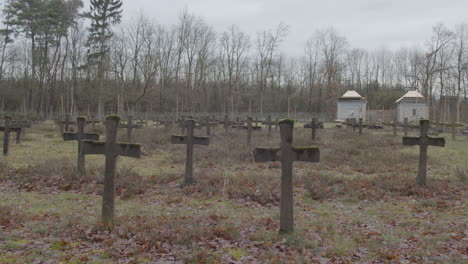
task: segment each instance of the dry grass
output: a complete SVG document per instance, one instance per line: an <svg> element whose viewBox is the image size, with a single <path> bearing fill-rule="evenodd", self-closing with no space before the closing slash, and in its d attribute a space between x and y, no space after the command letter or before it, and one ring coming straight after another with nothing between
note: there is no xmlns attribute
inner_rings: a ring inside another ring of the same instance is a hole
<svg viewBox="0 0 468 264"><path fill-rule="evenodd" d="M232 130L226 133L221 126L213 130L210 146L196 146L194 154L194 175L198 180L197 185L181 188L178 184L184 176L185 146L169 144L170 135L180 132L177 128L146 128L135 131L135 142L143 144L145 155L140 159L119 158L117 179L116 228L111 232L99 224L101 199L98 195L102 189L103 157L87 157L87 174L80 178L75 172L76 143L63 143L54 130L42 125L30 131L31 141L26 142L29 150L19 145L0 165L0 222L10 226L0 236L0 263L18 263L18 259L30 262L84 263L88 262L113 263L124 261L139 263L167 262L204 263L313 263L321 261L375 263L415 262L426 263L463 263L466 248L463 244L466 227L466 168L466 141L448 142L448 148L430 150L427 188L415 185L417 162L417 148L402 148L401 138L381 133L370 133L360 136L344 129L321 129L315 142L311 142L309 129L295 129L294 144L299 146L316 145L321 148L321 162L317 164L296 162L294 166L294 180L296 236L281 237L277 234L279 213L280 163L255 164L252 160L253 146L275 147L279 144L278 133L254 132L252 148L246 146L246 130ZM125 142L126 131L122 129L118 138ZM203 136L205 129L196 131L196 135ZM28 166L21 166L30 160L35 160Z"/></svg>
<svg viewBox="0 0 468 264"><path fill-rule="evenodd" d="M42 164L33 165L23 168L15 169L11 169L0 166L6 172L5 179L12 183L18 188L29 191L50 192L51 189L64 191L77 190L87 193L99 193L102 191L103 177L104 169L96 167L88 167L85 174L81 175L77 173L75 162L67 158L45 160ZM123 167L116 172L116 187L117 193L122 199L126 199L142 194L153 185L149 179L136 173L128 167Z"/></svg>

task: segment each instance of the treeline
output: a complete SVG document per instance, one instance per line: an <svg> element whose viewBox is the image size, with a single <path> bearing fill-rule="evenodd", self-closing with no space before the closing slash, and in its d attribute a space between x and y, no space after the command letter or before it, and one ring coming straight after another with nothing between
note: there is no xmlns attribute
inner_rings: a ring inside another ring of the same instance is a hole
<svg viewBox="0 0 468 264"><path fill-rule="evenodd" d="M217 32L201 18L185 10L181 12L176 25L161 25L142 15L137 16L130 23L122 24L122 0L91 0L89 10L83 10L82 0L10 0L3 6L3 26L0 43L0 93L2 109L31 111L39 113L71 111L97 111L100 104L105 111L212 112L248 111L257 112L323 112L333 114L336 110L336 99L348 89L354 89L366 96L372 109L394 108L394 102L407 90L417 89L430 99L432 113L440 116L446 113L447 106L439 98L455 98L457 103L466 98L468 75L468 25L462 24L450 29L440 23L433 27L433 33L420 47L370 51L351 47L346 39L332 28L315 31L304 45L303 57L292 57L281 52L281 46L288 35L288 26L282 24L250 36L234 25L221 32Z"/></svg>

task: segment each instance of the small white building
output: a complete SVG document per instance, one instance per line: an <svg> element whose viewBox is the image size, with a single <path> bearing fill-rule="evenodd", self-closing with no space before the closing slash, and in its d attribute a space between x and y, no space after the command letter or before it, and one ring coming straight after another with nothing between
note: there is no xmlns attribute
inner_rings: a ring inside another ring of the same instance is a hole
<svg viewBox="0 0 468 264"><path fill-rule="evenodd" d="M412 121L417 121L421 119L429 119L429 112L428 103L426 99L422 94L417 91L409 91L402 97L396 101L397 107L397 114L398 122L403 122L406 117L410 123Z"/></svg>
<svg viewBox="0 0 468 264"><path fill-rule="evenodd" d="M337 120L345 120L348 118L357 118L355 119L363 118L364 121L366 121L367 100L354 90L348 90L343 96L338 99L337 106Z"/></svg>

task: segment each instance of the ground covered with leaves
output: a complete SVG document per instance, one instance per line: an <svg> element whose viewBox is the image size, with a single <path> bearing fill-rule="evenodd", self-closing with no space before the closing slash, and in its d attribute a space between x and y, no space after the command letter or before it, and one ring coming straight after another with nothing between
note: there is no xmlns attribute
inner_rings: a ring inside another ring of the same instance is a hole
<svg viewBox="0 0 468 264"><path fill-rule="evenodd" d="M196 146L194 153L196 185L181 188L185 158L184 146L170 144L169 135L179 132L177 128L146 128L135 131L135 141L144 144L142 159L118 158L116 225L112 231L100 224L101 199L104 158L99 156L86 156L87 175L79 176L75 173L77 142L63 142L52 123L43 123L28 130L23 145L11 144L11 155L0 158L0 263L371 263L466 263L468 259L467 196L468 178L468 139L459 137L455 142L446 134L446 148L429 148L428 185L422 188L416 184L418 147L402 147L401 134L395 138L389 131L373 132L367 130L361 136L349 129L338 129L329 124L318 132L318 140L310 140L310 129L295 129L294 145L315 145L321 148L321 163L294 163L295 234L279 236L279 208L280 163L253 163L252 149L246 145L246 131L236 129L225 133L222 127L214 128L209 147ZM276 130L270 135L265 131L253 133L253 146L279 146L279 136ZM197 135L204 135L204 130L196 130ZM125 140L125 131L121 130L121 139Z"/></svg>

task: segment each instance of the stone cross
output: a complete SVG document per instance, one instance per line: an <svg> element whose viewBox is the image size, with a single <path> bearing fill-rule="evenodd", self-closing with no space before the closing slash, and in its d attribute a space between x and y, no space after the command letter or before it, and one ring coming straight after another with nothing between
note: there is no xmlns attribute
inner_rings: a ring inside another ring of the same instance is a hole
<svg viewBox="0 0 468 264"><path fill-rule="evenodd" d="M359 118L359 125L358 123L359 131L359 135L362 135L363 127L363 118Z"/></svg>
<svg viewBox="0 0 468 264"><path fill-rule="evenodd" d="M266 120L265 125L267 125L268 129L268 133L271 134L272 129L272 125L274 124L272 121L272 119L270 115L268 115Z"/></svg>
<svg viewBox="0 0 468 264"><path fill-rule="evenodd" d="M241 126L240 118L237 116L236 119L235 127L237 127Z"/></svg>
<svg viewBox="0 0 468 264"><path fill-rule="evenodd" d="M191 119L188 120L186 120L187 136L182 135L182 136L173 135L171 138L171 144L183 144L187 145L186 154L186 159L185 174L183 186L188 185L194 184L196 182L193 176L193 145L200 145L209 146L209 137L200 137L194 136L195 121Z"/></svg>
<svg viewBox="0 0 468 264"><path fill-rule="evenodd" d="M185 117L183 114L181 117L181 120L178 121L178 124L181 129L181 134L184 135L185 135L186 124Z"/></svg>
<svg viewBox="0 0 468 264"><path fill-rule="evenodd" d="M311 128L312 133L311 134L312 141L313 140L317 139L316 138L318 124L317 122L317 118L312 118L312 120L310 124L306 124L305 123L304 128Z"/></svg>
<svg viewBox="0 0 468 264"><path fill-rule="evenodd" d="M18 144L20 143L21 133L22 128L18 126L12 126L11 123L12 118L9 116L5 116L4 118L4 122L3 127L0 127L0 131L4 131L3 144L3 155L7 156L9 152L9 137L11 132L16 132L16 143Z"/></svg>
<svg viewBox="0 0 468 264"><path fill-rule="evenodd" d="M406 116L404 119L404 125L403 123L404 127L404 136L408 136L408 119Z"/></svg>
<svg viewBox="0 0 468 264"><path fill-rule="evenodd" d="M122 128L126 128L127 130L127 142L131 143L132 141L132 130L135 128L141 128L141 125L135 124L133 124L133 118L132 116L128 116L128 119L127 124L122 124L118 127Z"/></svg>
<svg viewBox="0 0 468 264"><path fill-rule="evenodd" d="M420 137L403 137L403 145L410 146L420 145L420 149L419 166L417 180L420 185L426 185L427 156L427 152L428 146L432 146L445 147L445 138L433 138L428 136L429 126L429 120L420 120Z"/></svg>
<svg viewBox="0 0 468 264"><path fill-rule="evenodd" d="M245 126L240 126L240 128L248 130L247 131L247 142L248 146L251 146L252 131L255 130L261 130L261 127L259 126L253 126L252 124L253 120L252 117L248 117L247 120L247 125Z"/></svg>
<svg viewBox="0 0 468 264"><path fill-rule="evenodd" d="M147 121L146 120L142 120L140 119L137 123L137 125L143 126L141 127L147 126Z"/></svg>
<svg viewBox="0 0 468 264"><path fill-rule="evenodd" d="M279 122L281 143L279 148L255 148L254 153L254 158L255 162L261 162L280 161L282 168L281 183L280 218L280 232L294 232L293 206L293 180L293 161L316 162L320 162L320 150L316 147L296 147L292 146L293 138L294 121L290 119L286 119Z"/></svg>
<svg viewBox="0 0 468 264"><path fill-rule="evenodd" d="M120 120L119 116L114 115L112 116L107 116L105 120L106 132L106 141L102 142L87 140L82 140L83 153L86 155L98 154L105 155L104 187L102 209L102 223L109 226L113 226L114 222L115 206L114 202L115 198L115 176L117 156L123 156L136 158L140 158L141 154L141 145L137 144L123 143L117 143L117 133Z"/></svg>
<svg viewBox="0 0 468 264"><path fill-rule="evenodd" d="M58 122L60 130L60 133L63 134L64 132L68 132L70 124L72 124L72 122L70 120L70 114L67 113L64 120L59 120Z"/></svg>
<svg viewBox="0 0 468 264"><path fill-rule="evenodd" d="M86 121L87 124L91 124L94 131L96 127L96 124L100 122L100 121L95 119L95 116L90 116L89 118L91 119Z"/></svg>
<svg viewBox="0 0 468 264"><path fill-rule="evenodd" d="M210 118L208 115L205 120L205 121L204 125L206 126L206 130L207 136L211 136L211 127L216 125L214 124L216 123L212 123L210 120Z"/></svg>
<svg viewBox="0 0 468 264"><path fill-rule="evenodd" d="M12 126L16 126L21 127L21 129L20 138L17 138L17 141L19 140L19 142L17 142L19 144L21 140L21 138L24 138L26 130L26 128L31 128L31 122L26 119L25 116L20 116L20 117L18 120L14 121Z"/></svg>
<svg viewBox="0 0 468 264"><path fill-rule="evenodd" d="M99 134L93 133L86 133L85 134L84 129L86 122L86 118L84 117L78 117L77 120L77 131L78 132L74 133L65 132L63 135L64 140L67 141L75 140L78 141L78 148L77 169L78 173L83 174L85 170L85 156L83 151L82 142L84 140L99 140Z"/></svg>

